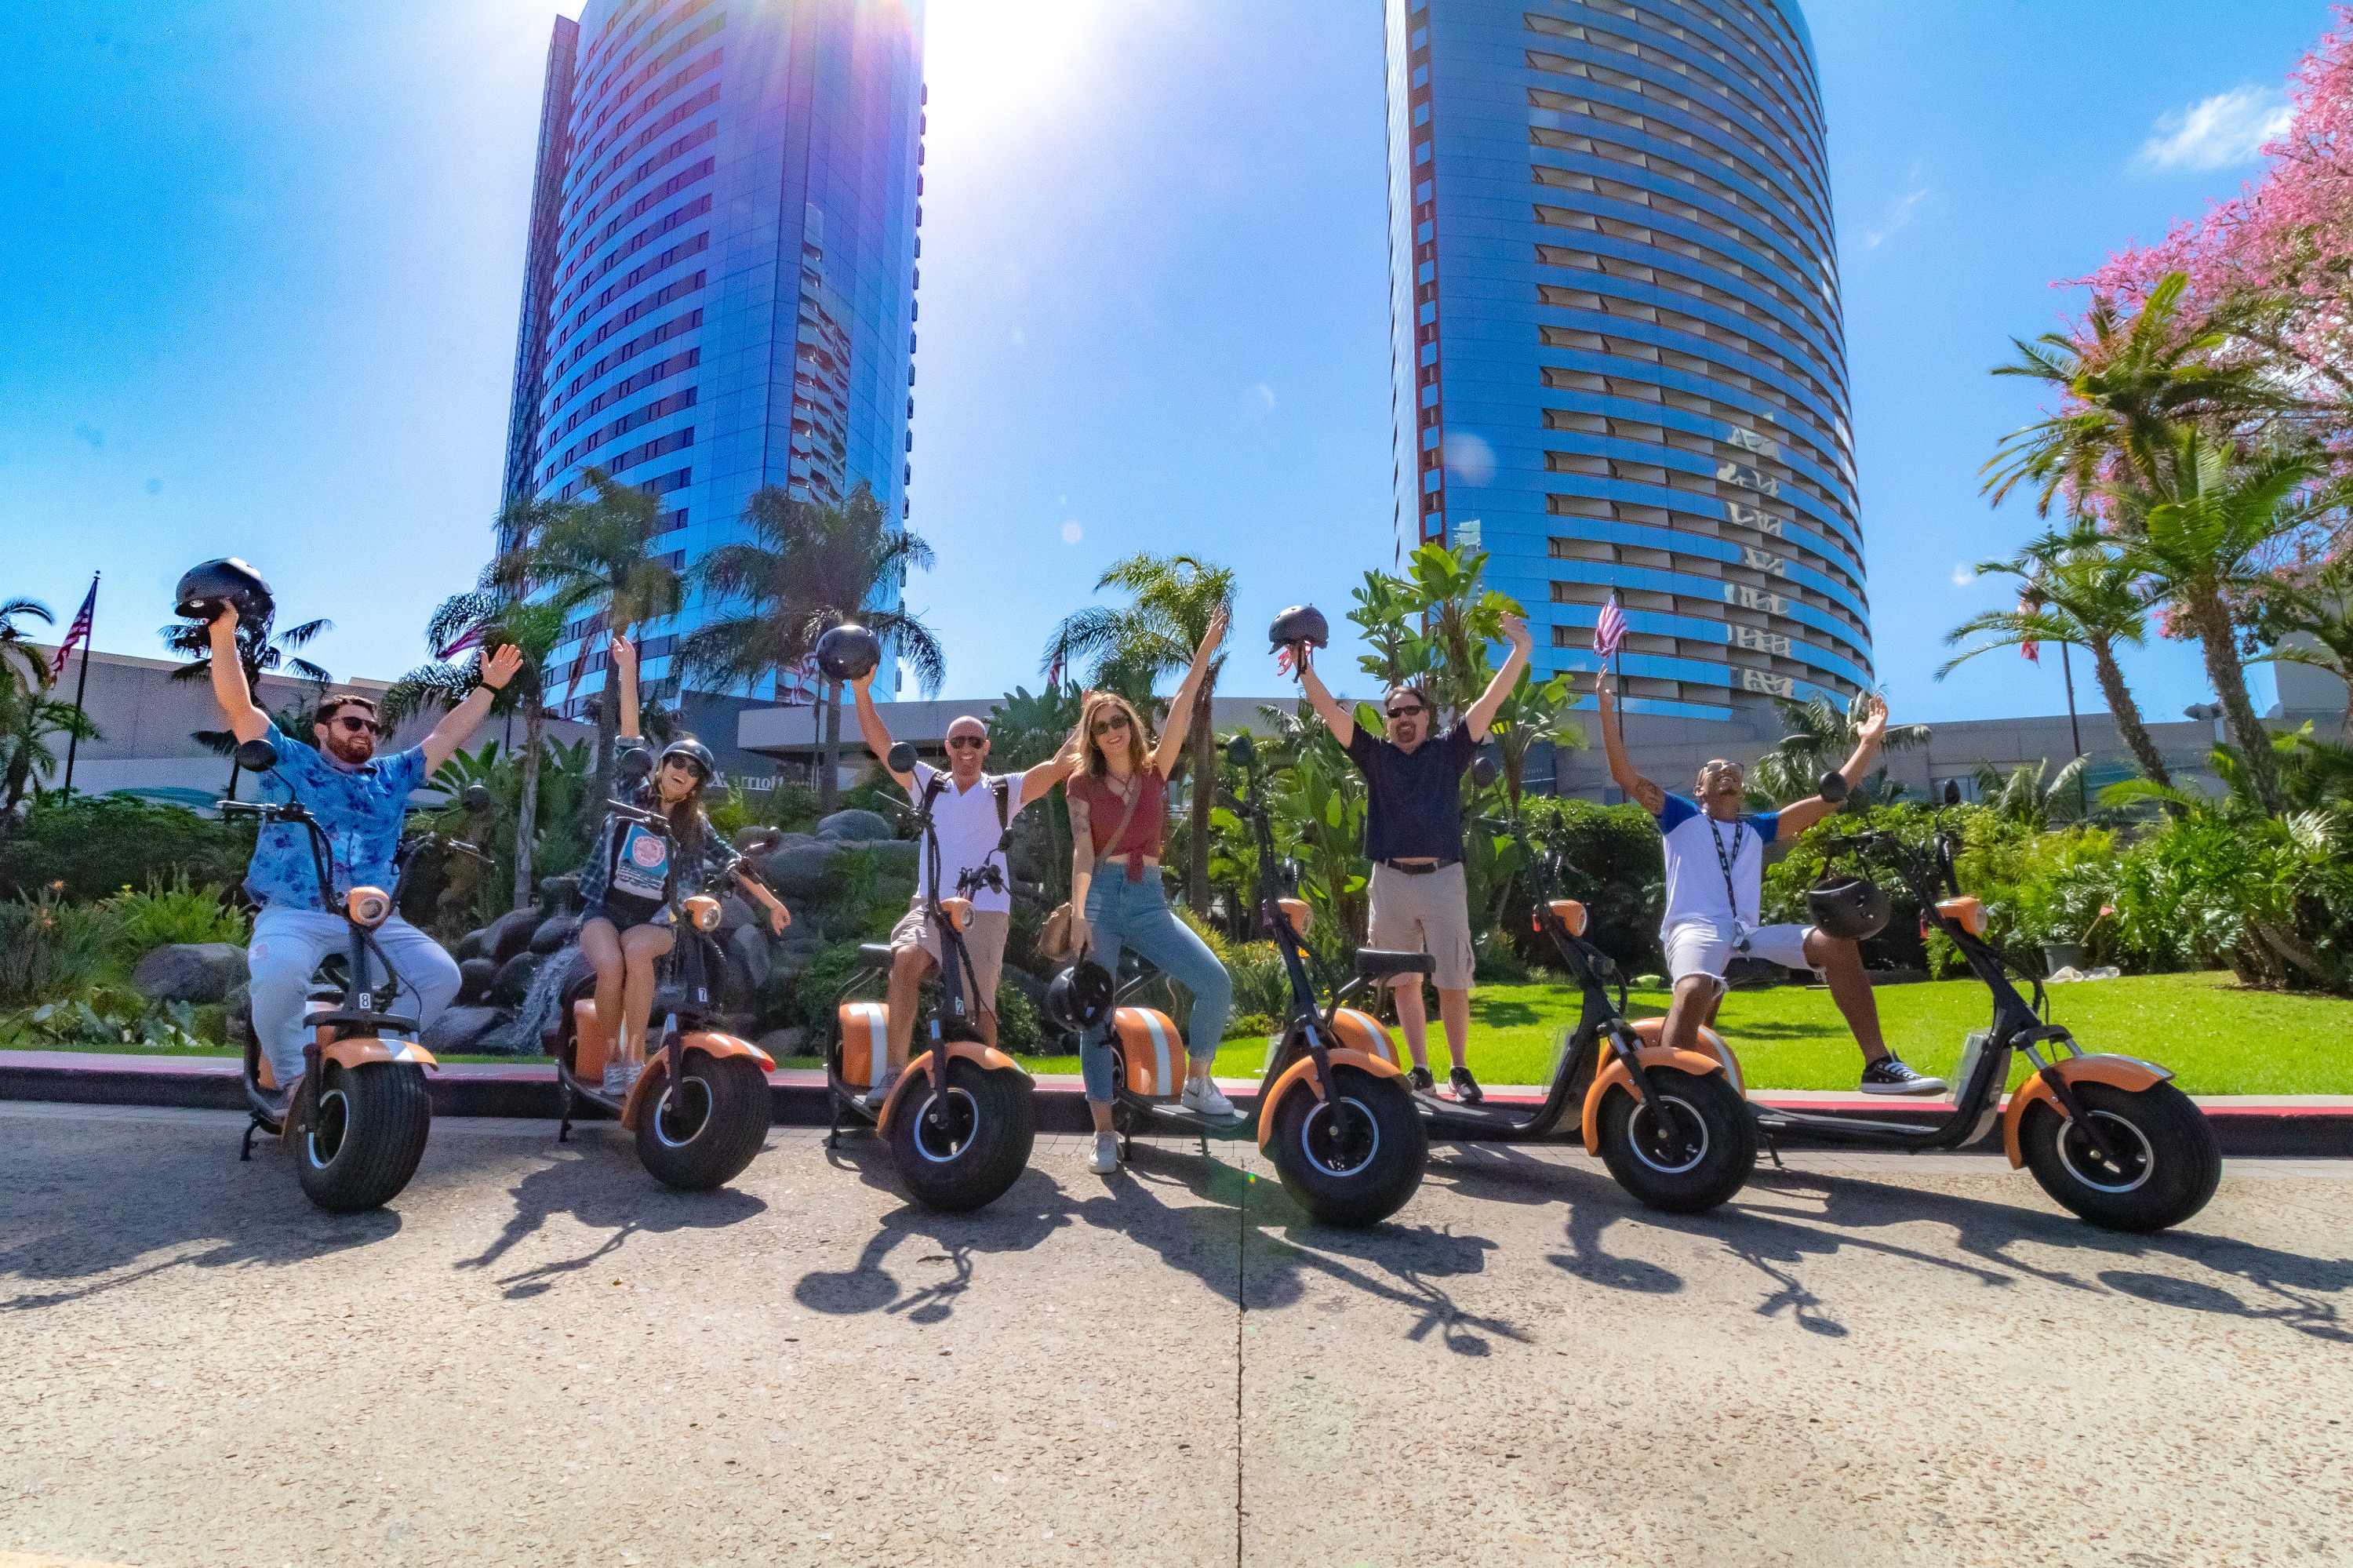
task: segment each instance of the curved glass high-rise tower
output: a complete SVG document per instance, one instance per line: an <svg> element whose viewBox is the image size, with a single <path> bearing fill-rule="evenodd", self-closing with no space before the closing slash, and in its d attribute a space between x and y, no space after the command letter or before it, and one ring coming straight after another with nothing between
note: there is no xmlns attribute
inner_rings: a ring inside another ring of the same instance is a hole
<svg viewBox="0 0 2353 1568"><path fill-rule="evenodd" d="M1527 606L1539 640L1538 669L1592 671L1595 617L1613 588L1622 596L1630 629L1621 651L1630 711L1693 720L1761 719L1774 696L1850 695L1873 679L1822 111L1806 29L1794 0L1388 0L1395 440L1400 543L1474 541L1491 554L1487 579Z"/></svg>
<svg viewBox="0 0 2353 1568"><path fill-rule="evenodd" d="M505 481L507 497L577 495L592 465L659 497L667 528L656 546L681 567L735 535L745 502L757 488L778 484L798 498L839 503L862 482L894 520L907 512L923 150L922 0L588 0L578 25L559 20L550 52ZM640 652L649 685L665 679L669 655L705 611L692 601L679 617L644 629ZM575 705L599 687L602 654L575 637L554 658L567 680L581 660Z"/></svg>

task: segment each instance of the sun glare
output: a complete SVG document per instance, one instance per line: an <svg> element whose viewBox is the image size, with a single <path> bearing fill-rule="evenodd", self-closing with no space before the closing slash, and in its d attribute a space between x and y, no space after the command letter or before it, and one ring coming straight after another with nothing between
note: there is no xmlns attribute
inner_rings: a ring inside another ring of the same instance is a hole
<svg viewBox="0 0 2353 1568"><path fill-rule="evenodd" d="M1074 87L1075 66L1112 5L1124 0L934 0L926 8L924 73L931 93L934 137L963 138L979 134L1011 116L1065 99Z"/></svg>

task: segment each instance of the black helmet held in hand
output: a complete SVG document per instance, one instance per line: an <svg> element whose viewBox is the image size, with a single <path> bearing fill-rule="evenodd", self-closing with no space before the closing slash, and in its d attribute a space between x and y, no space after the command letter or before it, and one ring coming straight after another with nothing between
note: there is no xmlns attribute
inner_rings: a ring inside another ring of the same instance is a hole
<svg viewBox="0 0 2353 1568"><path fill-rule="evenodd" d="M1114 988L1112 975L1101 965L1082 958L1059 973L1048 987L1044 1005L1045 1015L1057 1029L1070 1033L1094 1028L1110 1016Z"/></svg>
<svg viewBox="0 0 2353 1568"><path fill-rule="evenodd" d="M820 670L830 679L846 681L860 679L875 669L881 661L880 641L871 630L853 622L846 622L826 630L818 641L814 656Z"/></svg>
<svg viewBox="0 0 2353 1568"><path fill-rule="evenodd" d="M1329 630L1327 620L1323 613L1313 606L1303 605L1286 609L1276 617L1270 627L1271 648L1276 650L1303 642L1317 648L1328 646Z"/></svg>
<svg viewBox="0 0 2353 1568"><path fill-rule="evenodd" d="M1859 942L1878 934L1887 924L1892 911L1886 893L1867 878L1847 876L1823 880L1809 891L1808 899L1811 924L1833 939Z"/></svg>
<svg viewBox="0 0 2353 1568"><path fill-rule="evenodd" d="M240 559L230 557L205 562L184 574L175 589L175 614L207 624L217 617L224 603L235 609L240 622L259 625L274 615L274 599L269 586L253 568Z"/></svg>

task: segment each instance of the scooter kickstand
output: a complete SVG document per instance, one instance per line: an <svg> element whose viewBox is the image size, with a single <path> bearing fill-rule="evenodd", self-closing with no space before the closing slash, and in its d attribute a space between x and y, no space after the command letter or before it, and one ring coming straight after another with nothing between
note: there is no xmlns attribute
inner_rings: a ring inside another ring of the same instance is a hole
<svg viewBox="0 0 2353 1568"><path fill-rule="evenodd" d="M241 1141L240 1162L250 1161L252 1142L256 1132L260 1129L262 1125L259 1117L251 1114Z"/></svg>
<svg viewBox="0 0 2353 1568"><path fill-rule="evenodd" d="M1781 1171L1786 1169L1778 1150L1777 1140L1767 1132L1763 1135L1765 1147L1777 1171Z"/></svg>
<svg viewBox="0 0 2353 1568"><path fill-rule="evenodd" d="M571 1115L573 1096L569 1085L559 1082L559 1105L560 1108L559 1144L568 1142L572 1125Z"/></svg>

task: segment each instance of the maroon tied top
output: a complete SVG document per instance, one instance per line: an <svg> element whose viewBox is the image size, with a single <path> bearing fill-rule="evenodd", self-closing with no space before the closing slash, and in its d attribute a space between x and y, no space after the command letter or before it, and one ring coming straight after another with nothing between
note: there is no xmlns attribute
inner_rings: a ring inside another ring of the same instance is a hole
<svg viewBox="0 0 2353 1568"><path fill-rule="evenodd" d="M1073 776L1066 786L1069 795L1087 805L1095 858L1100 861L1117 855L1127 855L1126 881L1142 881L1145 857L1157 857L1165 834L1166 810L1166 779L1157 768L1147 768L1129 787L1143 791L1130 815L1126 798L1112 786L1108 779L1084 773ZM1130 817L1117 844L1109 842L1124 815Z"/></svg>

